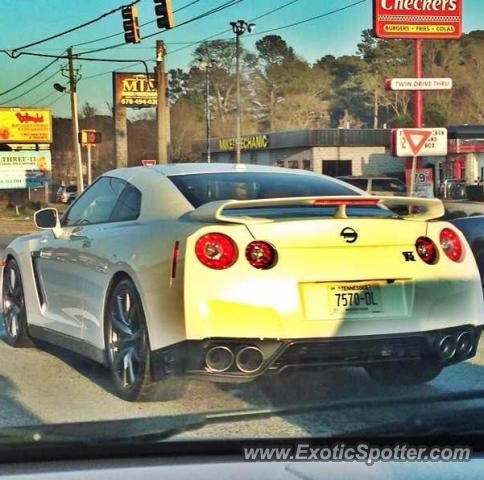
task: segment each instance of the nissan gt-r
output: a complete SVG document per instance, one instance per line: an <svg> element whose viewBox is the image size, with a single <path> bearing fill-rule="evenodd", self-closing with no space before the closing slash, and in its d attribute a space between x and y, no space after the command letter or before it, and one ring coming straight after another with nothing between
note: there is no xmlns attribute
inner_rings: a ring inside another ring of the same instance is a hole
<svg viewBox="0 0 484 480"><path fill-rule="evenodd" d="M15 239L5 251L0 278L5 339L14 348L42 341L65 347L109 367L117 394L125 400L150 399L174 378L201 376L224 382L245 382L265 375L267 379L289 369L331 366L363 366L374 380L391 385L415 384L430 381L445 367L475 356L484 319L483 298L478 268L464 236L454 225L438 220L445 212L439 199L371 196L345 182L315 173L264 166L232 164L173 164L120 169L107 172L90 185L61 216L52 208L36 211L35 222L42 231Z"/></svg>

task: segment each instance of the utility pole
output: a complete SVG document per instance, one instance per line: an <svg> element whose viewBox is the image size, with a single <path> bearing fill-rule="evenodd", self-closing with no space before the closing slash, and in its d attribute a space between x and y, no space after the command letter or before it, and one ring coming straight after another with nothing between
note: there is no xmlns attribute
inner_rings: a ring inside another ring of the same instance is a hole
<svg viewBox="0 0 484 480"><path fill-rule="evenodd" d="M212 59L208 57L199 59L199 68L205 71L205 109L206 131L206 141L207 163L211 163L211 146L210 142L211 128L211 122L210 99L210 69L217 63Z"/></svg>
<svg viewBox="0 0 484 480"><path fill-rule="evenodd" d="M165 50L163 41L157 39L156 44L156 73L157 99L157 131L158 153L158 163L163 164L168 163L168 151L167 146L168 140L167 129L168 127L166 119L166 86L164 60L165 54Z"/></svg>
<svg viewBox="0 0 484 480"><path fill-rule="evenodd" d="M76 169L77 183L78 191L80 194L84 190L82 166L81 147L78 138L79 129L78 112L77 100L76 83L77 83L76 72L73 65L72 47L67 48L68 64L68 68L69 88L71 108L72 128L72 136L74 157Z"/></svg>
<svg viewBox="0 0 484 480"><path fill-rule="evenodd" d="M241 118L240 95L240 36L244 34L246 31L251 32L256 25L252 23L248 23L244 20L236 20L238 21L229 22L236 37L236 109L236 163L241 163Z"/></svg>
<svg viewBox="0 0 484 480"><path fill-rule="evenodd" d="M240 95L240 34L236 34L236 163L241 163L241 118Z"/></svg>

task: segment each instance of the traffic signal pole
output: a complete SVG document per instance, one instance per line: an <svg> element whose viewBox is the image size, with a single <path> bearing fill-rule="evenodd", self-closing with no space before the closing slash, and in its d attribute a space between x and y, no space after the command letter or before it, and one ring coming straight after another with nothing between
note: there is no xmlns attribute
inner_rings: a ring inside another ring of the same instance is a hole
<svg viewBox="0 0 484 480"><path fill-rule="evenodd" d="M76 84L77 80L73 64L72 47L67 48L68 64L69 86L71 107L72 129L72 136L74 157L76 170L77 184L78 191L81 193L84 189L82 166L81 147L78 138L79 131L78 110L77 101Z"/></svg>
<svg viewBox="0 0 484 480"><path fill-rule="evenodd" d="M157 131L158 153L158 163L163 164L168 163L168 157L167 146L168 142L166 114L166 87L164 62L165 52L163 41L157 39L156 44L156 75L157 97Z"/></svg>

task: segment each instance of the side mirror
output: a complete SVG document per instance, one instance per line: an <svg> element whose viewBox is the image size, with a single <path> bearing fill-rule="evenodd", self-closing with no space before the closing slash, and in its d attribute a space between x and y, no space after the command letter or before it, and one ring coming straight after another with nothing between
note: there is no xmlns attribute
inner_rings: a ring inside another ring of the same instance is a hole
<svg viewBox="0 0 484 480"><path fill-rule="evenodd" d="M58 238L62 232L62 228L60 225L59 215L57 209L53 208L47 208L36 211L34 215L34 221L37 228L42 229L52 229L55 237Z"/></svg>

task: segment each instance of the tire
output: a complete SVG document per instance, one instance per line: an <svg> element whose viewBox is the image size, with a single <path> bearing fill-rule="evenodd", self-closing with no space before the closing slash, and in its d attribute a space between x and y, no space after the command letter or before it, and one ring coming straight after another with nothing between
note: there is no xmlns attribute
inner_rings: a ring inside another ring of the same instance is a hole
<svg viewBox="0 0 484 480"><path fill-rule="evenodd" d="M165 401L178 399L185 389L185 383L182 379L171 378L157 382L152 381L149 338L144 313L139 295L133 282L127 277L114 284L109 295L105 316L105 339L107 362L116 393L122 399L128 401L150 401L154 400Z"/></svg>
<svg viewBox="0 0 484 480"><path fill-rule="evenodd" d="M2 294L2 301L3 321L5 329L5 340L10 346L18 348L33 346L32 341L28 334L27 319L23 286L20 269L15 259L10 258L7 263L3 271Z"/></svg>
<svg viewBox="0 0 484 480"><path fill-rule="evenodd" d="M429 382L438 376L443 368L440 362L434 359L425 359L427 360L399 362L384 364L367 365L365 369L370 377L377 382L383 385L392 386L407 386L423 384Z"/></svg>
<svg viewBox="0 0 484 480"><path fill-rule="evenodd" d="M110 293L105 314L105 340L107 361L116 393L119 397L127 401L150 400L154 389L154 384L151 379L150 362L150 349L145 319L139 295L131 279L126 278L117 282L113 287Z"/></svg>

